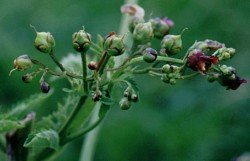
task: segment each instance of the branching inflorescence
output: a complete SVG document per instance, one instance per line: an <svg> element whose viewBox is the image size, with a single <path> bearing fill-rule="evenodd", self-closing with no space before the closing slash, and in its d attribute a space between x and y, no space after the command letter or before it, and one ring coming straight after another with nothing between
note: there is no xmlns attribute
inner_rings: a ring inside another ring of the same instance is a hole
<svg viewBox="0 0 250 161"><path fill-rule="evenodd" d="M239 77L236 72L235 68L222 64L227 60L232 58L235 54L235 49L226 47L225 44L213 40L195 41L183 55L182 59L173 56L182 52L182 35L184 30L178 35L169 34L170 30L174 25L173 21L166 17L161 18L159 17L145 21L144 16L144 9L137 5L133 4L127 4L121 7L121 12L129 15L128 33L124 35L119 35L114 32L110 32L104 39L99 34L96 43L92 41L90 34L86 32L84 28L73 34L72 39L73 48L81 54L82 70L75 69L69 71L55 56L55 40L50 32L39 32L32 26L36 31L35 46L37 50L50 56L60 70L54 70L50 69L44 64L38 60L36 60L27 55L21 55L14 60L14 68L10 73L15 70L22 71L29 69L34 69L32 72L24 74L22 78L23 82L30 83L35 76L42 75L39 81L42 93L49 93L50 87L46 78L49 75L66 78L71 82L74 80L79 80L77 86L72 86L72 91L78 91L80 98L78 103L68 118L58 132L60 137L60 145L63 145L73 139L86 133L98 125L101 121L110 105L114 102L111 92L115 84L121 84L125 85L125 90L121 93L122 97L119 102L121 109L126 110L130 108L133 103L138 102L139 98L138 93L138 88L133 77L134 74L147 74L158 78L165 83L173 85L177 83L180 79L184 79L199 75L205 76L210 83L216 81L228 89L236 90L242 83L246 83L248 81ZM82 111L81 107L92 102L101 102L101 114L97 122L82 130L79 130L89 113ZM158 47L153 47L150 42L154 39L162 39ZM123 55L123 61L118 64L114 58ZM133 42L130 47L128 42ZM159 51L155 50L160 47Z"/></svg>

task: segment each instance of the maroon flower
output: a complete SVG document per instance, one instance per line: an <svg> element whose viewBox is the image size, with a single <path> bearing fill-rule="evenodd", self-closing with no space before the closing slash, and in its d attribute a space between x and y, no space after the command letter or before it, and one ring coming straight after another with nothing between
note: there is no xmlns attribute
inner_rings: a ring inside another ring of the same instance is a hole
<svg viewBox="0 0 250 161"><path fill-rule="evenodd" d="M218 80L219 82L222 86L226 86L228 90L229 89L235 90L243 83L247 83L247 80L241 78L235 74L234 74L231 76L226 75L220 76L222 77Z"/></svg>
<svg viewBox="0 0 250 161"><path fill-rule="evenodd" d="M201 50L196 49L193 54L192 53L189 57L188 55L187 62L189 67L195 71L199 71L203 73L206 73L208 71L212 64L217 64L219 61L218 57L214 56L205 55Z"/></svg>

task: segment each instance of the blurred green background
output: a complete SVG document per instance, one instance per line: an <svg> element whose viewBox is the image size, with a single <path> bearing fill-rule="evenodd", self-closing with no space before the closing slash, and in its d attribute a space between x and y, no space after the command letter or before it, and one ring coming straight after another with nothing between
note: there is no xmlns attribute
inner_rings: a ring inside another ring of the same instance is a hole
<svg viewBox="0 0 250 161"><path fill-rule="evenodd" d="M242 85L237 91L227 90L216 83L208 83L204 77L200 76L190 79L180 81L174 86L162 83L156 78L138 75L136 79L140 88L140 103L134 104L132 109L125 111L121 111L118 106L113 106L101 129L95 154L94 161L228 161L232 158L250 150L250 83ZM13 61L16 57L22 54L28 54L52 67L52 63L46 54L40 53L34 49L33 44L35 32L30 28L30 24L34 25L38 31L50 31L56 39L57 45L55 51L57 56L61 58L70 52L74 52L71 46L71 33L78 31L84 25L86 30L94 37L98 33L104 36L111 31L118 32L120 21L120 7L124 1L114 0L105 1L101 0L74 0L49 1L43 0L38 1L30 0L1 0L0 5L0 91L0 111L3 112L9 109L19 101L39 91L39 83L24 84L21 80L22 73L16 71L10 78L8 74L12 67ZM175 21L175 26L170 32L177 35L185 26L190 29L183 34L183 53L196 40L213 39L224 43L228 46L236 49L237 53L233 59L224 63L234 66L240 75L249 81L250 77L249 67L250 27L250 0L244 0L142 0L138 3L146 10L146 18L160 16L167 16ZM66 83L62 79L56 84L50 84L56 89L48 103L41 110L40 117L56 108L56 104L66 94L61 91L61 86ZM81 147L81 139L68 146L66 150L58 160L63 161L77 161Z"/></svg>

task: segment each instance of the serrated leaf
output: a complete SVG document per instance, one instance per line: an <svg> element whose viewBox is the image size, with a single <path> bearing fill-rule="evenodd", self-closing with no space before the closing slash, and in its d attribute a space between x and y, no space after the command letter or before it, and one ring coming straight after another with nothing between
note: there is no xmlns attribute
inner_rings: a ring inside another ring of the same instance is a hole
<svg viewBox="0 0 250 161"><path fill-rule="evenodd" d="M69 94L67 98L61 103L58 103L58 107L57 110L50 115L42 118L42 120L37 123L37 128L40 129L53 129L57 131L59 130L67 119L69 114L70 114L76 103L79 97L78 96L78 95Z"/></svg>
<svg viewBox="0 0 250 161"><path fill-rule="evenodd" d="M130 77L126 77L125 80L130 83L130 84L134 91L135 90L137 93L139 90L139 89L135 80L133 79L135 78Z"/></svg>
<svg viewBox="0 0 250 161"><path fill-rule="evenodd" d="M0 121L0 133L5 132L12 131L16 129L22 128L26 125L25 124L19 121L12 120L8 120L2 119Z"/></svg>
<svg viewBox="0 0 250 161"><path fill-rule="evenodd" d="M8 117L14 117L20 119L24 118L27 114L28 113L36 108L38 108L42 103L44 101L53 93L52 89L48 94L41 93L37 94L34 94L28 98L14 106L12 110L11 110L5 115L8 115Z"/></svg>
<svg viewBox="0 0 250 161"><path fill-rule="evenodd" d="M39 132L35 134L30 134L26 140L25 139L24 147L28 147L29 148L34 147L41 148L41 147L45 148L49 148L57 150L59 147L59 136L57 132L51 129L50 130L46 130Z"/></svg>
<svg viewBox="0 0 250 161"><path fill-rule="evenodd" d="M110 98L104 96L101 98L101 102L106 105L113 105L114 103L114 101Z"/></svg>

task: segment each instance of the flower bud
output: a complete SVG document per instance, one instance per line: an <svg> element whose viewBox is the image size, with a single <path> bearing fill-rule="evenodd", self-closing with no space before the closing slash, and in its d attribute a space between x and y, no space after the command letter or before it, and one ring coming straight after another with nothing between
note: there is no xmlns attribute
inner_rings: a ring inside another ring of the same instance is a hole
<svg viewBox="0 0 250 161"><path fill-rule="evenodd" d="M137 94L132 94L131 96L131 100L134 102L138 102L139 98Z"/></svg>
<svg viewBox="0 0 250 161"><path fill-rule="evenodd" d="M100 100L102 96L102 92L100 90L96 90L92 97L92 99L95 103L96 102Z"/></svg>
<svg viewBox="0 0 250 161"><path fill-rule="evenodd" d="M217 41L206 39L207 40L195 42L190 48L189 50L199 49L204 52L206 51L213 50L217 50L221 48L225 47L225 45Z"/></svg>
<svg viewBox="0 0 250 161"><path fill-rule="evenodd" d="M43 82L42 80L41 85L40 87L42 92L44 93L48 93L50 89L50 87L48 83L44 81Z"/></svg>
<svg viewBox="0 0 250 161"><path fill-rule="evenodd" d="M157 58L157 51L155 49L151 48L147 48L143 51L142 55L143 53L143 60L146 62L150 63L154 62Z"/></svg>
<svg viewBox="0 0 250 161"><path fill-rule="evenodd" d="M224 48L221 48L217 50L218 52L216 55L218 56L219 60L225 60L229 59L233 57L235 53L235 49L231 48L227 48L223 47Z"/></svg>
<svg viewBox="0 0 250 161"><path fill-rule="evenodd" d="M161 42L161 48L164 48L167 54L173 55L179 53L182 47L182 42L181 35L168 35L164 36L164 37Z"/></svg>
<svg viewBox="0 0 250 161"><path fill-rule="evenodd" d="M234 68L230 66L223 65L219 67L221 71L224 75L231 75L236 72L235 68Z"/></svg>
<svg viewBox="0 0 250 161"><path fill-rule="evenodd" d="M128 26L129 30L132 34L134 30L136 25L140 23L144 23L145 22L143 18L141 17L132 17L129 19Z"/></svg>
<svg viewBox="0 0 250 161"><path fill-rule="evenodd" d="M22 55L18 57L14 60L14 68L21 71L21 70L25 70L32 67L32 62L28 55Z"/></svg>
<svg viewBox="0 0 250 161"><path fill-rule="evenodd" d="M91 70L96 70L98 65L97 64L96 62L92 61L88 64L88 68Z"/></svg>
<svg viewBox="0 0 250 161"><path fill-rule="evenodd" d="M124 97L128 97L130 100L132 93L132 88L128 87L124 92L123 96L124 94Z"/></svg>
<svg viewBox="0 0 250 161"><path fill-rule="evenodd" d="M72 39L73 47L76 51L80 52L84 52L88 50L90 48L91 40L91 35L88 33L84 31L84 29L82 30L78 30L80 31L76 32L72 35Z"/></svg>
<svg viewBox="0 0 250 161"><path fill-rule="evenodd" d="M162 18L156 17L158 18L151 19L150 22L153 28L154 36L158 38L162 38L169 33L170 29L174 24L172 20L171 20L166 17Z"/></svg>
<svg viewBox="0 0 250 161"><path fill-rule="evenodd" d="M32 81L33 77L31 74L28 73L22 76L22 81L25 83L30 83Z"/></svg>
<svg viewBox="0 0 250 161"><path fill-rule="evenodd" d="M113 56L118 56L122 54L125 50L125 47L123 41L123 36L119 35L118 35L114 32L112 32L105 38L104 43L104 50L107 51L108 55Z"/></svg>
<svg viewBox="0 0 250 161"><path fill-rule="evenodd" d="M168 73L179 72L180 68L180 67L173 65L166 64L162 66L162 72L164 73Z"/></svg>
<svg viewBox="0 0 250 161"><path fill-rule="evenodd" d="M214 82L214 81L219 79L220 75L219 73L209 73L208 75L207 73L207 78L208 82Z"/></svg>
<svg viewBox="0 0 250 161"><path fill-rule="evenodd" d="M123 97L119 103L121 109L123 110L127 110L131 107L131 103L127 97Z"/></svg>
<svg viewBox="0 0 250 161"><path fill-rule="evenodd" d="M146 22L148 23L140 23L136 25L134 30L133 32L133 36L134 40L141 44L144 44L150 41L153 37L153 29L150 22Z"/></svg>
<svg viewBox="0 0 250 161"><path fill-rule="evenodd" d="M50 53L52 51L55 46L55 41L53 37L50 33L51 32L36 32L37 36L36 34L35 43L34 41L35 48L44 53Z"/></svg>

